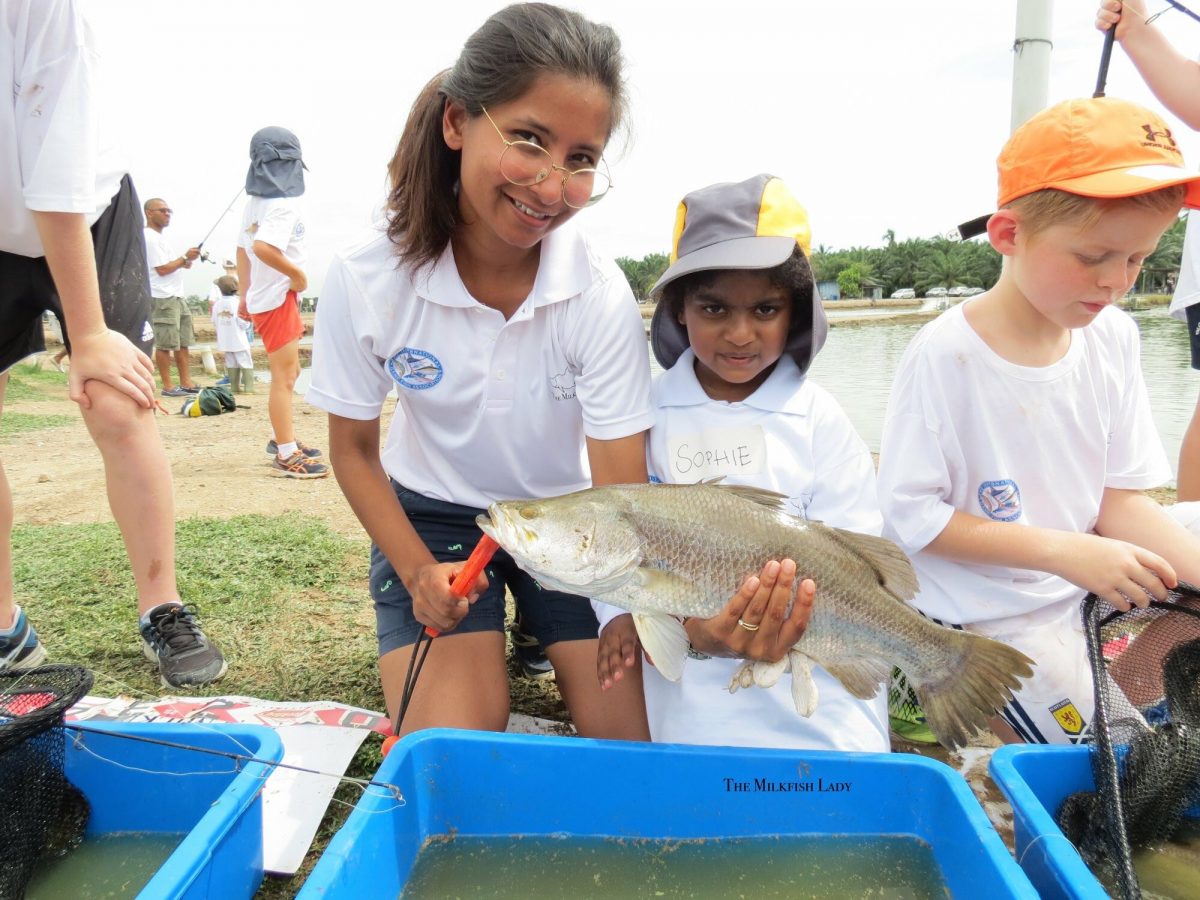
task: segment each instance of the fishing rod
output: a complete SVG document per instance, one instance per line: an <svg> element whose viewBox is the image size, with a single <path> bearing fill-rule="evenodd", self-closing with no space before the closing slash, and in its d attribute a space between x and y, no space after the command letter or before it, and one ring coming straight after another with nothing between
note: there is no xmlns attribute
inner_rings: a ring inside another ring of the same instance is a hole
<svg viewBox="0 0 1200 900"><path fill-rule="evenodd" d="M1200 23L1200 16L1176 0L1166 0L1171 7L1185 14L1194 20ZM1147 21L1151 21L1158 16L1153 16Z"/></svg>
<svg viewBox="0 0 1200 900"><path fill-rule="evenodd" d="M241 195L245 187L240 187L227 206L200 242L196 246L196 250L201 251L200 258L203 261L211 261L209 257L203 251L202 247L225 217Z"/></svg>
<svg viewBox="0 0 1200 900"><path fill-rule="evenodd" d="M379 782L372 779L362 779L342 774L327 772L277 761L255 757L251 755L189 745L141 735L118 732L83 725L67 720L62 726L66 730L136 741L174 749L195 752L229 759L241 763L257 763L265 766L284 769L331 778L356 785L364 789L371 787L383 788L396 800L403 803L405 799L399 786L386 782ZM101 758L94 750L87 748L89 752Z"/></svg>

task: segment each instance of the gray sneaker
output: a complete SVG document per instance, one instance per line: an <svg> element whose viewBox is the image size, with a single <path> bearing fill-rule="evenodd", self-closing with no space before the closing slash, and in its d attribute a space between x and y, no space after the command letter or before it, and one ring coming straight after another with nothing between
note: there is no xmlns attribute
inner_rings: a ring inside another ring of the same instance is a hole
<svg viewBox="0 0 1200 900"><path fill-rule="evenodd" d="M196 617L197 609L191 605L167 603L150 610L148 622L139 628L144 642L143 651L148 660L158 663L162 684L169 687L200 687L220 679L227 671L227 663L218 648L210 642L200 627Z"/></svg>
<svg viewBox="0 0 1200 900"><path fill-rule="evenodd" d="M41 665L48 656L35 630L28 620L23 609L18 612L12 636L0 637L0 671L23 670Z"/></svg>

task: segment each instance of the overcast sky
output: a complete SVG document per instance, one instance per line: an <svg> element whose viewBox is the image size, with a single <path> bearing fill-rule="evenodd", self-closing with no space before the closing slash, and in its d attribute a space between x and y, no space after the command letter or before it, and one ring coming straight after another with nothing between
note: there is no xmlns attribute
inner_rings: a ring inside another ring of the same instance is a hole
<svg viewBox="0 0 1200 900"><path fill-rule="evenodd" d="M579 218L613 257L668 251L676 204L684 193L713 182L740 180L763 170L783 177L811 213L815 246L877 246L889 228L901 239L945 233L995 204L995 157L1009 130L1016 0L825 0L821 2L590 0L569 5L616 28L624 43L632 101L632 139L608 151L615 189ZM452 64L465 38L503 3L474 0L85 0L105 62L105 125L119 137L141 197L162 196L176 212L167 233L181 249L202 240L244 181L251 133L266 125L283 125L300 136L306 163L310 294L318 293L330 258L377 217L385 189L385 168L416 92L435 72ZM1097 0L1056 0L1049 102L1093 93L1103 38L1092 26ZM1109 73L1107 94L1155 105L1136 72L1118 47ZM1158 21L1185 54L1200 53L1200 26L1172 11ZM241 198L204 245L217 257L233 255ZM1200 138L1167 116L1191 165L1200 164ZM204 294L220 268L198 264L188 276L188 292Z"/></svg>

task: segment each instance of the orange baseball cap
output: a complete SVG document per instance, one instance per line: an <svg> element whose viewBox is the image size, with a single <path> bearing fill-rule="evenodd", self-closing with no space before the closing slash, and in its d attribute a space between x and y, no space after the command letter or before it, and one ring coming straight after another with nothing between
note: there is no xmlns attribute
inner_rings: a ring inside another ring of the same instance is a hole
<svg viewBox="0 0 1200 900"><path fill-rule="evenodd" d="M1200 209L1200 173L1188 169L1168 126L1157 114L1133 103L1113 97L1068 100L1045 109L1024 123L1013 133L998 157L999 192L997 204L999 208L1021 197L1045 189L1055 189L1083 196L1109 199L1133 196L1180 184L1188 185L1184 207ZM984 232L989 215L960 227L964 239Z"/></svg>

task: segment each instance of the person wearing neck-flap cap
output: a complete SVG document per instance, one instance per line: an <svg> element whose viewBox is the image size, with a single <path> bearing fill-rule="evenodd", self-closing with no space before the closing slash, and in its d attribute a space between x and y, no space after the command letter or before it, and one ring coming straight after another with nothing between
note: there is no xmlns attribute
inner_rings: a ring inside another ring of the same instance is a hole
<svg viewBox="0 0 1200 900"><path fill-rule="evenodd" d="M789 512L849 530L878 535L882 527L870 452L835 399L808 376L809 367L825 342L828 326L809 262L811 231L806 211L779 178L764 173L742 181L710 185L687 194L677 208L670 266L650 292L658 302L651 326L651 349L665 372L654 381L652 400L655 416L646 452L651 481L689 484L710 478L785 494ZM874 699L859 699L818 665L811 670L819 701L810 719L796 714L792 675L785 672L770 689L731 692L731 680L744 658L778 661L804 631L815 585L797 573L795 561L768 561L759 580L800 581L794 604L778 620L770 613L771 605L740 591L717 617L684 620L690 652L677 680L670 680L662 653L646 648L656 667L643 667L643 686L652 740L680 743L887 752L890 748L885 692L881 683ZM631 616L593 600L601 627L601 660L611 645L626 640Z"/></svg>
<svg viewBox="0 0 1200 900"><path fill-rule="evenodd" d="M245 187L248 196L238 237L237 263L241 296L239 315L251 319L267 351L271 380L268 405L273 434L267 445L267 454L272 457L271 475L304 479L328 476L328 467L319 461L321 452L298 441L294 430L293 389L300 372L299 342L305 330L299 311L299 295L308 287L305 272L305 226L300 199L305 190L305 166L298 137L286 128L271 125L256 132L250 140L250 160Z"/></svg>

